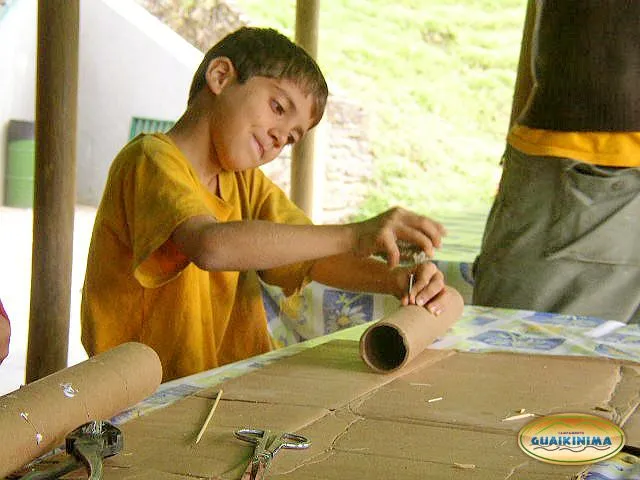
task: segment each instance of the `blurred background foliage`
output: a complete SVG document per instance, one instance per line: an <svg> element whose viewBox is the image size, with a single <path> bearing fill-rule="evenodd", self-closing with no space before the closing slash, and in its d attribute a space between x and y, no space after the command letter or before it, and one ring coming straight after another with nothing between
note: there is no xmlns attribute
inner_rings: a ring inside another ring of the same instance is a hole
<svg viewBox="0 0 640 480"><path fill-rule="evenodd" d="M499 180L499 164L507 131L526 7L526 0L330 0L320 0L319 61L331 88L337 88L364 107L368 114L368 134L375 159L375 166L365 199L355 218L373 215L392 205L402 205L433 216L457 215L484 216L489 208ZM245 14L254 25L274 27L294 39L296 0L235 0L230 3ZM220 0L138 0L144 3L164 4L167 16L191 29L202 51L212 45L206 38L206 11Z"/></svg>

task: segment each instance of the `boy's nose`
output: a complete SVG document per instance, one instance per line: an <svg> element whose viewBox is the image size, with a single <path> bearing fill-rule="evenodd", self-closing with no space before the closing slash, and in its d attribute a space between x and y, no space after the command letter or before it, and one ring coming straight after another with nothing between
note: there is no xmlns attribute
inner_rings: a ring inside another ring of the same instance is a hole
<svg viewBox="0 0 640 480"><path fill-rule="evenodd" d="M269 131L269 134L273 140L273 144L274 148L279 149L283 148L286 143L287 139L287 135L281 129L274 128Z"/></svg>

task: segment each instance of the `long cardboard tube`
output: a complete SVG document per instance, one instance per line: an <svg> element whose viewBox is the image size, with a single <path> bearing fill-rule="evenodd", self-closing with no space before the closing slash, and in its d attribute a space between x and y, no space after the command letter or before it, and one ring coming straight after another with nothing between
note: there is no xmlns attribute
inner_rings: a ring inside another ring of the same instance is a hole
<svg viewBox="0 0 640 480"><path fill-rule="evenodd" d="M109 419L126 408L134 405L154 392L160 384L162 377L162 369L156 352L148 346L138 343L126 343L76 365L57 372L25 386L0 398L0 479L42 455L63 444L66 435L79 426L91 420Z"/></svg>
<svg viewBox="0 0 640 480"><path fill-rule="evenodd" d="M462 299L457 292L452 291L454 297L452 302L447 302L447 307L439 316L434 316L426 308L415 305L402 306L395 312L371 325L362 335L360 341L360 355L364 362L374 371L380 373L390 373L403 367L446 332L461 315L463 307Z"/></svg>

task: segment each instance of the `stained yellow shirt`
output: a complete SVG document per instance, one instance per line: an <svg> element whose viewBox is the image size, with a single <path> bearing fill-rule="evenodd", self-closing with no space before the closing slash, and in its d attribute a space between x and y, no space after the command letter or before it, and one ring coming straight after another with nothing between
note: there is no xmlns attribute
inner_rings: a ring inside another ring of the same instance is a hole
<svg viewBox="0 0 640 480"><path fill-rule="evenodd" d="M164 381L188 375L265 352L272 348L257 273L253 271L239 272L208 272L192 264L181 264L179 256L168 239L180 223L193 216L210 215L220 222L259 219L280 223L309 224L310 220L258 168L242 172L224 172L219 175L219 197L209 192L181 152L165 134L140 135L124 147L112 164L102 200L96 215L86 270L81 309L82 341L89 355L95 355L127 341L143 342L157 351L162 364ZM261 272L262 279L292 293L302 286L311 264L302 263ZM255 248L260 249L260 238L255 238Z"/></svg>
<svg viewBox="0 0 640 480"><path fill-rule="evenodd" d="M534 156L548 156L573 159L588 163L604 166L615 167L640 167L640 132L563 132L530 128L516 123L509 133L507 140L509 144L526 154Z"/></svg>

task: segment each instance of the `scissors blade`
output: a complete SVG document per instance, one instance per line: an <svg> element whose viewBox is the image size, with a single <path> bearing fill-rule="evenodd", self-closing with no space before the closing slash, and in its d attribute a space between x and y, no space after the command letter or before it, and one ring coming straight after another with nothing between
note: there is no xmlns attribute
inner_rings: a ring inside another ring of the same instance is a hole
<svg viewBox="0 0 640 480"><path fill-rule="evenodd" d="M240 480L255 480L263 478L269 461L271 457L267 449L270 439L272 433L268 430L246 429L236 431L236 437L240 439L255 444L254 452L250 459L248 464Z"/></svg>

